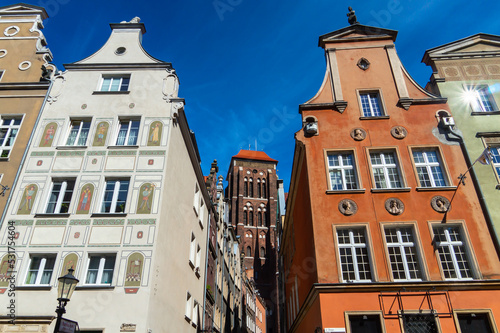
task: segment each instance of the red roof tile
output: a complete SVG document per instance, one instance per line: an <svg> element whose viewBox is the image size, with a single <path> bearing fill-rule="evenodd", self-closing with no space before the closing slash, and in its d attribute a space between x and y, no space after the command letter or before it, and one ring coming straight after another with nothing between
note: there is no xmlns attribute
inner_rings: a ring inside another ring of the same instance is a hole
<svg viewBox="0 0 500 333"><path fill-rule="evenodd" d="M276 162L277 164L278 161L269 157L265 152L259 151L244 150L240 150L238 154L231 157L234 158L242 159L259 160L265 161Z"/></svg>

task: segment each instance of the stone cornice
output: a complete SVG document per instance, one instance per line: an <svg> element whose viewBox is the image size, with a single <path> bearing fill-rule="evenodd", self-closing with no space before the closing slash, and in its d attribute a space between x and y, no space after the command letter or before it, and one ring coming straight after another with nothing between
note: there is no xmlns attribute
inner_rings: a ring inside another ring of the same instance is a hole
<svg viewBox="0 0 500 333"><path fill-rule="evenodd" d="M0 90L43 90L41 89L47 90L50 85L50 81L44 81L40 82L22 82L4 83L0 83Z"/></svg>
<svg viewBox="0 0 500 333"><path fill-rule="evenodd" d="M165 62L159 63L125 63L121 64L115 63L107 63L79 64L75 63L67 64L63 64L64 68L68 70L114 70L119 69L117 70L136 69L148 69L152 68L157 69L173 69L171 63Z"/></svg>

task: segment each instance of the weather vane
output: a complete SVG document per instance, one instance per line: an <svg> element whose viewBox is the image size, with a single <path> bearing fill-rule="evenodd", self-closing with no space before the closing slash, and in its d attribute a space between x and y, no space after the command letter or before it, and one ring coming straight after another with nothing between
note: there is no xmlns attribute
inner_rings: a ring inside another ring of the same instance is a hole
<svg viewBox="0 0 500 333"><path fill-rule="evenodd" d="M348 23L351 25L360 23L357 20L355 13L355 11L350 6L348 7L349 13L347 15L348 19Z"/></svg>
<svg viewBox="0 0 500 333"><path fill-rule="evenodd" d="M7 186L3 186L5 185L0 184L1 188L0 193L1 196L5 196L5 194L6 190L7 190L11 189Z"/></svg>

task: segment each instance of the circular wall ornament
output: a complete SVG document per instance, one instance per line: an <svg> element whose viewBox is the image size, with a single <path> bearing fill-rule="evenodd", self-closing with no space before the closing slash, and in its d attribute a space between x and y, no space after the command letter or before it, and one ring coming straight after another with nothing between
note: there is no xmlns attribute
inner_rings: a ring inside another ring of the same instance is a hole
<svg viewBox="0 0 500 333"><path fill-rule="evenodd" d="M403 213L405 208L404 204L400 199L396 198L390 198L385 201L385 207L388 212L393 215L399 215Z"/></svg>
<svg viewBox="0 0 500 333"><path fill-rule="evenodd" d="M129 106L130 110L131 109L135 107L135 103L130 103Z"/></svg>
<svg viewBox="0 0 500 333"><path fill-rule="evenodd" d="M97 164L97 160L98 159L94 158L91 163L94 165Z"/></svg>
<svg viewBox="0 0 500 333"><path fill-rule="evenodd" d="M446 198L442 196L434 196L431 200L431 205L433 209L437 212L442 213L444 213L448 211L450 207L450 201Z"/></svg>
<svg viewBox="0 0 500 333"><path fill-rule="evenodd" d="M6 56L8 52L6 49L0 49L0 58L2 58Z"/></svg>
<svg viewBox="0 0 500 333"><path fill-rule="evenodd" d="M4 31L4 35L8 37L10 37L15 36L18 32L19 34L20 28L16 26L15 26L8 26Z"/></svg>
<svg viewBox="0 0 500 333"><path fill-rule="evenodd" d="M29 69L31 66L31 62L29 61L24 61L20 63L18 67L20 71L21 70L23 71Z"/></svg>
<svg viewBox="0 0 500 333"><path fill-rule="evenodd" d="M82 104L81 109L84 110L87 108L87 104Z"/></svg>
<svg viewBox="0 0 500 333"><path fill-rule="evenodd" d="M357 65L360 69L365 70L369 69L370 63L367 59L363 57L358 60Z"/></svg>
<svg viewBox="0 0 500 333"><path fill-rule="evenodd" d="M338 207L339 211L344 215L348 216L353 215L357 212L358 208L356 203L353 200L349 199L344 199L339 202Z"/></svg>
<svg viewBox="0 0 500 333"><path fill-rule="evenodd" d="M364 129L360 128L356 128L352 130L350 134L353 139L357 141L361 141L365 139L366 137L366 132Z"/></svg>
<svg viewBox="0 0 500 333"><path fill-rule="evenodd" d="M118 55L122 55L126 53L126 48L124 47L119 47L115 50L115 54Z"/></svg>
<svg viewBox="0 0 500 333"><path fill-rule="evenodd" d="M402 139L406 137L407 135L407 130L402 126L395 126L390 131L392 136L397 139Z"/></svg>

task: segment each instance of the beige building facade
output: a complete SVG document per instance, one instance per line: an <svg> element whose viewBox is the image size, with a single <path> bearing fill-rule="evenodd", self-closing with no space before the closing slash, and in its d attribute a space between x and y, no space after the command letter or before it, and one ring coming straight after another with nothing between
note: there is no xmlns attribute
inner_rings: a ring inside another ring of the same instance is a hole
<svg viewBox="0 0 500 333"><path fill-rule="evenodd" d="M153 58L141 47L142 36L146 32L144 24L136 17L130 21L111 25L112 33L105 45L86 59L65 65L66 71L56 74L22 169L0 233L0 263L8 268L11 255L8 241L15 243L15 272L5 271L12 278L6 283L16 285L15 296L0 295L0 307L5 309L14 299L16 327L11 324L9 316L0 317L0 332L45 332L54 329L58 278L72 268L79 283L63 317L79 322L81 332L195 332L201 325L205 287L204 282L207 239L208 211L211 207L200 166L199 155L193 133L188 126L184 110L184 100L178 97L178 78L171 64Z"/></svg>

